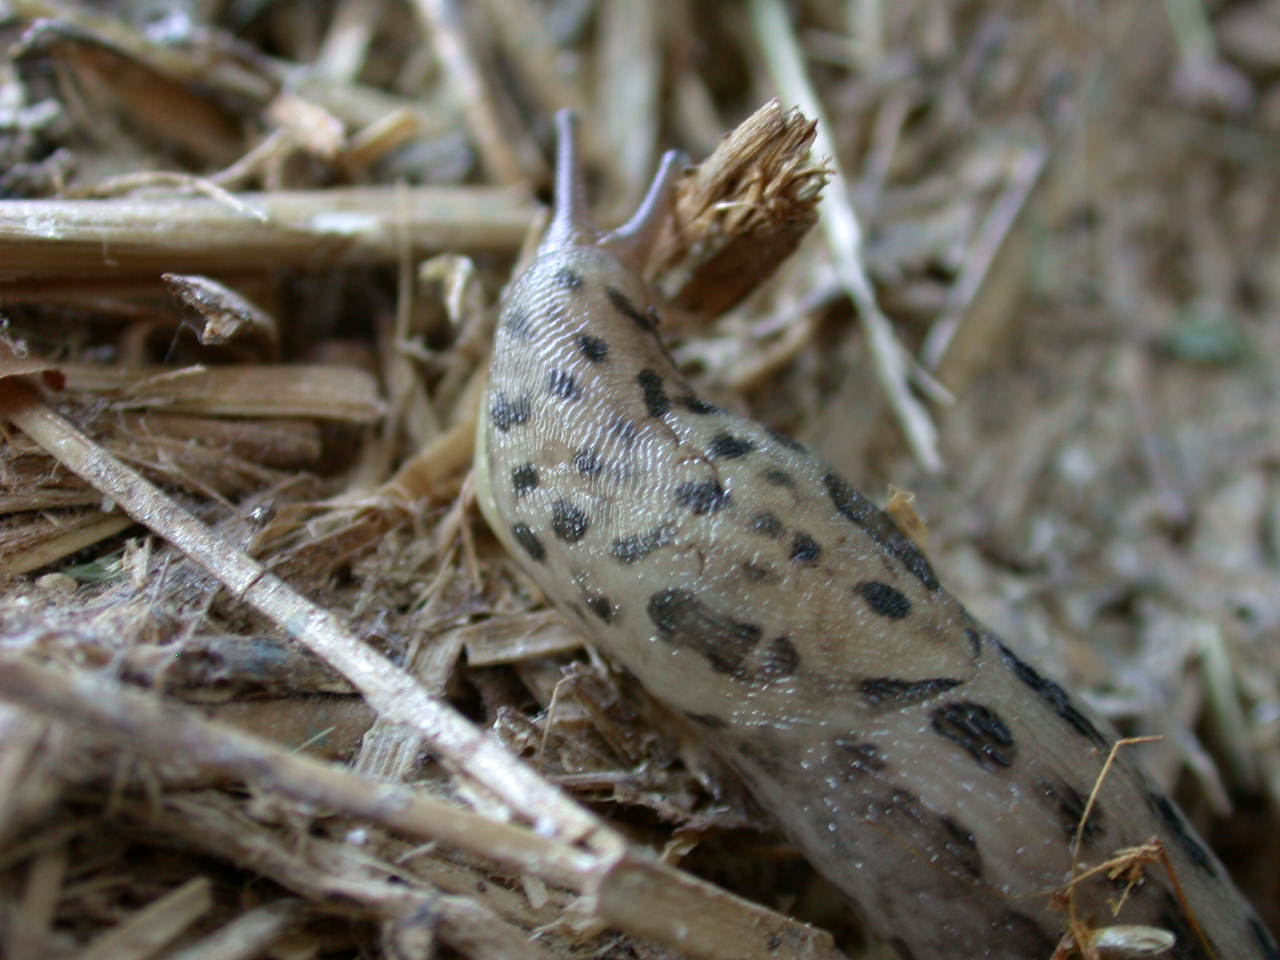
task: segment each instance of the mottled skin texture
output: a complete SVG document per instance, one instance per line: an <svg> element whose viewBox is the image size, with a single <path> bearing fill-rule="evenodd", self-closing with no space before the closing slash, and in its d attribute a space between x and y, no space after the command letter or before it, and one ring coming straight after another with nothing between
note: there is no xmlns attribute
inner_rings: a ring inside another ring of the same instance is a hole
<svg viewBox="0 0 1280 960"><path fill-rule="evenodd" d="M1019 658L941 588L925 556L879 510L802 447L755 422L698 401L659 341L656 298L632 266L642 259L646 231L663 213L667 166L637 219L619 235L600 236L584 218L569 121L562 119L557 218L535 261L511 289L503 305L476 457L479 502L494 531L555 605L655 697L691 718L805 855L859 907L865 922L907 958L989 957L1048 960L1066 926L1048 896L1068 879L1079 816L1115 735L1062 689ZM1127 758L1108 777L1081 839L1081 863L1092 864L1159 836L1214 952L1198 939L1157 865L1114 919L1105 905L1121 888L1099 877L1075 887L1078 915L1091 925L1148 924L1177 934L1171 958L1278 958L1276 944L1181 814Z"/></svg>

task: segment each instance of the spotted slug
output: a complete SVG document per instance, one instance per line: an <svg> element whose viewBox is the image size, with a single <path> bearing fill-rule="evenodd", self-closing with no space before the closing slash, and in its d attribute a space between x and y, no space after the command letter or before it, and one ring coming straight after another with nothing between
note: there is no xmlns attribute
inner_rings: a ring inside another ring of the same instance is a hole
<svg viewBox="0 0 1280 960"><path fill-rule="evenodd" d="M927 557L880 509L801 445L764 425L702 401L681 375L659 338L660 314L655 293L639 272L669 208L678 155L668 154L638 212L623 228L603 234L588 220L571 116L560 115L555 215L536 257L503 299L474 462L479 506L496 535L556 607L657 699L687 717L804 855L849 898L867 926L907 960L965 957L1050 960L1067 930L1065 887L1072 878L1070 909L1080 926L1122 943L1105 956L1162 955L1177 958L1280 958L1276 942L1173 802L1121 751L1086 818L1086 804L1116 735L1072 696L975 619L942 587ZM1175 869L1148 862L1134 888L1092 867L1155 839Z"/></svg>

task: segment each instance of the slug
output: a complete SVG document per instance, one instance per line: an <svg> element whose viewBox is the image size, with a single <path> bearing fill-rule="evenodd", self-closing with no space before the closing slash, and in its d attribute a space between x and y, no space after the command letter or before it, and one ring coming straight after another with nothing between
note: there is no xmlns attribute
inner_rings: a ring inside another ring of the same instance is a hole
<svg viewBox="0 0 1280 960"><path fill-rule="evenodd" d="M907 960L971 957L1047 960L1069 939L1064 887L1076 876L1154 838L1175 870L1147 861L1134 888L1097 870L1071 885L1071 913L1105 956L1161 955L1188 960L1278 960L1277 943L1172 801L1121 750L1085 818L1086 806L1116 734L974 618L942 587L928 559L889 517L798 443L772 429L698 399L663 347L656 295L639 273L669 207L679 155L669 153L634 218L616 231L602 234L588 220L571 116L560 114L554 217L534 260L504 296L477 438L475 469L478 503L492 530L555 606L654 697L688 718L804 855L848 897L868 927Z"/></svg>

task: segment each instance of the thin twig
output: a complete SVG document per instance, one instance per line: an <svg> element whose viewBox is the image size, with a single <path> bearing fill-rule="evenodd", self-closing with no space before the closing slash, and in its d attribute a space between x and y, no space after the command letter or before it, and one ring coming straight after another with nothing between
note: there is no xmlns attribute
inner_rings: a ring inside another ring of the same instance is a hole
<svg viewBox="0 0 1280 960"><path fill-rule="evenodd" d="M862 259L862 228L850 201L850 187L838 161L830 124L807 77L800 49L782 0L752 0L750 7L758 36L776 84L785 98L797 104L804 114L819 121L813 150L827 156L832 173L826 199L819 207L819 216L844 286L861 316L877 376L916 459L928 470L934 473L942 468L936 428L924 406L914 397L908 384L909 363L907 353L898 341L890 323L878 305Z"/></svg>
<svg viewBox="0 0 1280 960"><path fill-rule="evenodd" d="M125 750L162 765L178 756L201 771L233 778L257 790L278 792L318 809L337 811L380 825L414 839L439 841L517 872L528 871L569 889L585 889L587 874L599 864L595 857L522 827L496 821L406 786L365 780L346 769L258 739L228 726L203 719L197 710L172 705L88 673L58 671L23 660L0 660L0 696L60 721L76 723L112 737Z"/></svg>
<svg viewBox="0 0 1280 960"><path fill-rule="evenodd" d="M413 0L412 4L432 43L456 102L464 117L476 142L481 159L490 177L500 183L514 185L527 182L525 165L512 149L483 71L477 63L463 24L460 10L454 0Z"/></svg>
<svg viewBox="0 0 1280 960"><path fill-rule="evenodd" d="M1009 180L979 229L974 243L970 246L959 276L948 293L946 306L929 331L921 351L921 361L928 370L937 370L957 333L970 306L988 276L993 263L1046 166L1047 151L1040 148L1028 148L1019 153L1013 161Z"/></svg>

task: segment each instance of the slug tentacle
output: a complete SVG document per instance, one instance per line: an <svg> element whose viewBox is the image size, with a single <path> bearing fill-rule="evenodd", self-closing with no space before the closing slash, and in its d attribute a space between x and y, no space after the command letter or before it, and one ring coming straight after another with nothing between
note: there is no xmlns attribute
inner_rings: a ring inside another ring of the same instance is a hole
<svg viewBox="0 0 1280 960"><path fill-rule="evenodd" d="M675 184L680 170L688 164L688 157L681 152L672 150L664 154L657 172L645 196L630 220L604 237L599 245L610 252L622 262L638 272L642 271L650 252L673 205Z"/></svg>
<svg viewBox="0 0 1280 960"><path fill-rule="evenodd" d="M563 109L556 113L557 153L553 218L540 248L544 251L556 248L593 244L599 240L599 231L590 220L577 137L577 120L571 110Z"/></svg>
<svg viewBox="0 0 1280 960"><path fill-rule="evenodd" d="M576 118L570 110L560 110L556 116L558 140L553 218L541 247L542 252L576 246L594 246L607 250L622 263L636 272L641 271L672 207L675 184L680 170L689 163L686 154L673 150L665 153L654 178L633 216L624 224L609 233L602 233L590 218L578 143Z"/></svg>
<svg viewBox="0 0 1280 960"><path fill-rule="evenodd" d="M1175 805L1122 753L1093 793L1115 734L1082 703L976 621L943 587L924 553L877 507L804 447L757 423L699 400L660 342L658 296L640 274L670 204L679 155L668 154L636 216L612 235L600 232L588 218L572 117L560 114L555 216L534 261L506 294L478 430L475 465L477 500L493 531L555 606L654 696L707 731L707 746L732 767L794 845L860 909L868 926L914 960L984 957L999 960L1048 960L1067 934L1066 897L1076 933L1128 925L1175 937L1171 960L1280 960L1275 942ZM1152 865L1131 890L1109 879L1105 864L1155 837L1177 878Z"/></svg>

